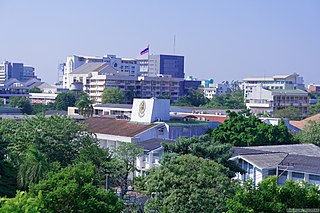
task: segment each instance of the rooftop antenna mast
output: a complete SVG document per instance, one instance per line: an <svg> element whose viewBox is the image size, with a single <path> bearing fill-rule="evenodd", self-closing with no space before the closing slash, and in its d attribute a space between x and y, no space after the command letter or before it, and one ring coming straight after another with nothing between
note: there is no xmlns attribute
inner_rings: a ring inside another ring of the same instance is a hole
<svg viewBox="0 0 320 213"><path fill-rule="evenodd" d="M176 40L175 34L174 33L173 44L173 54L175 54L175 50Z"/></svg>

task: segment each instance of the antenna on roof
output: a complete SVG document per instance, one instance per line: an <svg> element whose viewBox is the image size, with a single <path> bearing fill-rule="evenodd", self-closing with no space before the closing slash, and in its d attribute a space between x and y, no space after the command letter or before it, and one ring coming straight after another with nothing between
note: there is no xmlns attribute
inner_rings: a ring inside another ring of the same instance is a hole
<svg viewBox="0 0 320 213"><path fill-rule="evenodd" d="M173 44L173 53L175 56L175 46L176 44L175 35L174 33Z"/></svg>

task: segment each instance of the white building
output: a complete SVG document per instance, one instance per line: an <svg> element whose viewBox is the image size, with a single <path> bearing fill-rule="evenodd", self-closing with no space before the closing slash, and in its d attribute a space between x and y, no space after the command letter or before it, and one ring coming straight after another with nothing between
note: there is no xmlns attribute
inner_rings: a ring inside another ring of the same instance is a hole
<svg viewBox="0 0 320 213"><path fill-rule="evenodd" d="M303 90L297 89L266 89L259 85L254 87L253 87L251 91L247 94L246 100L246 104L247 108L251 110L252 112L256 114L260 113L265 114L273 114L277 110L286 109L284 108L293 107L297 108L302 112L303 117L307 116L309 109L309 97L307 92Z"/></svg>
<svg viewBox="0 0 320 213"><path fill-rule="evenodd" d="M209 87L204 87L203 90L204 96L210 99L211 99L216 95L226 94L230 94L231 92L230 85L226 82L222 82L224 83L215 83L209 84Z"/></svg>
<svg viewBox="0 0 320 213"><path fill-rule="evenodd" d="M287 89L294 90L296 89L305 90L305 86L303 82L303 77L300 77L298 74L294 73L293 74L285 75L277 75L270 77L250 77L243 79L243 83L242 84L245 96L245 97L250 93L252 92L254 88L260 85L264 88L267 89Z"/></svg>
<svg viewBox="0 0 320 213"><path fill-rule="evenodd" d="M305 181L311 184L316 183L314 184L320 185L320 149L318 146L311 144L296 144L292 145L259 146L249 147L234 147L233 149L234 153L230 160L236 161L238 164L246 173L242 174L238 173L235 178L242 182L252 178L253 181L256 187L264 178L277 175L279 185L283 185L287 179L291 179L294 181Z"/></svg>
<svg viewBox="0 0 320 213"><path fill-rule="evenodd" d="M71 83L70 80L69 74L71 74L74 70L83 65L89 63L106 63L113 68L119 73L125 73L128 75L132 76L136 76L138 75L140 70L139 63L134 59L122 59L115 56L117 55L109 55L100 57L94 56L82 56L75 55L67 57L66 63L64 67L63 84L63 88L65 88L69 89Z"/></svg>

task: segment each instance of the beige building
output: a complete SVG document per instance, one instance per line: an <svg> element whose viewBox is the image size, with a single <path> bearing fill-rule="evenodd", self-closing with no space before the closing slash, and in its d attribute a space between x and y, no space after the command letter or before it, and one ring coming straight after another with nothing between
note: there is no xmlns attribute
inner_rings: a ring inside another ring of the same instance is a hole
<svg viewBox="0 0 320 213"><path fill-rule="evenodd" d="M73 71L69 74L70 82L69 89L72 83L79 82L83 84L83 90L87 92L90 98L96 102L94 103L101 103L102 96L104 88L117 88L127 93L131 93L134 97L139 98L149 98L153 97L157 98L165 95L169 95L172 101L178 101L179 94L180 88L180 83L184 79L177 78L173 78L169 76L155 77L151 77L139 76L141 77L130 76L124 73L120 73L112 67L106 63L88 63L81 66Z"/></svg>
<svg viewBox="0 0 320 213"><path fill-rule="evenodd" d="M289 107L293 107L298 108L301 112L303 116L307 116L309 109L309 98L307 92L299 89L292 90L286 89L266 89L261 86L258 86L253 88L251 92L247 94L246 100L246 104L247 108L251 110L253 113L258 114L256 113L270 114L272 115L276 110L280 110Z"/></svg>

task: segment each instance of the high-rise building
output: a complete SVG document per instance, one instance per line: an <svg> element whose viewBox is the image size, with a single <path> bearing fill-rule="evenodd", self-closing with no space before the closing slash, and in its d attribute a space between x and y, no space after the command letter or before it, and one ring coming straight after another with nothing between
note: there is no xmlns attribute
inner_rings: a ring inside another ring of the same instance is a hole
<svg viewBox="0 0 320 213"><path fill-rule="evenodd" d="M30 66L26 66L22 63L12 63L8 61L4 61L1 65L0 63L0 84L2 84L6 81L10 79L14 78L20 81L25 82L31 79L36 77L35 75L35 71L34 67Z"/></svg>
<svg viewBox="0 0 320 213"><path fill-rule="evenodd" d="M162 75L169 75L175 78L184 78L185 75L184 70L184 56L168 55L158 54L160 55L150 55L148 59L138 59L138 60L140 64L140 73L143 77L144 76L154 77Z"/></svg>

